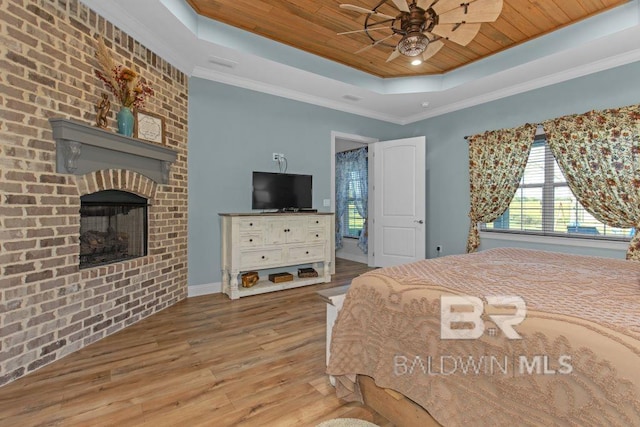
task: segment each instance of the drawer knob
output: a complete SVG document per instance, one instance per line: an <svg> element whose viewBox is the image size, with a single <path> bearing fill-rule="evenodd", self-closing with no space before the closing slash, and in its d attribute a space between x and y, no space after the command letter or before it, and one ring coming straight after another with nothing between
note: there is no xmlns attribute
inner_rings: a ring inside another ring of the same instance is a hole
<svg viewBox="0 0 640 427"><path fill-rule="evenodd" d="M261 258L261 259L265 259L265 258L264 254Z"/></svg>
<svg viewBox="0 0 640 427"><path fill-rule="evenodd" d="M253 242L253 239L249 239L249 242Z"/></svg>
<svg viewBox="0 0 640 427"><path fill-rule="evenodd" d="M253 226L253 223L250 223L249 226Z"/></svg>
<svg viewBox="0 0 640 427"><path fill-rule="evenodd" d="M309 251L306 251L306 254L309 254Z"/></svg>
<svg viewBox="0 0 640 427"><path fill-rule="evenodd" d="M316 220L316 224L320 223L319 222L319 220Z"/></svg>
<svg viewBox="0 0 640 427"><path fill-rule="evenodd" d="M316 236L317 239L319 236L319 234L314 235Z"/></svg>

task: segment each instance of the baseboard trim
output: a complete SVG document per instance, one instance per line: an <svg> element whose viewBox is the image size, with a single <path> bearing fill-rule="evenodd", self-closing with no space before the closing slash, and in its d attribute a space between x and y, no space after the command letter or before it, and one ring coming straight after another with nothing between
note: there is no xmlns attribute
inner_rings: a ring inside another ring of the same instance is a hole
<svg viewBox="0 0 640 427"><path fill-rule="evenodd" d="M188 285L188 297L195 297L205 295L213 294L222 292L221 287L221 282L214 283L205 284L197 285Z"/></svg>

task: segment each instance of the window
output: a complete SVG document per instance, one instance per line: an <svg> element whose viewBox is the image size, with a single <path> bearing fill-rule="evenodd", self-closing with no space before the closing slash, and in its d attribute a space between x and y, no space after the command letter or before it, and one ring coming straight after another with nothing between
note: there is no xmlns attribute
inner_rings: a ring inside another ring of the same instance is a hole
<svg viewBox="0 0 640 427"><path fill-rule="evenodd" d="M346 202L348 207L345 211L344 225L345 224L343 236L345 237L358 238L363 228L364 220L361 215L360 215L356 206L357 203L367 203L367 201L360 198L363 192L360 188L361 179L360 175L361 171L350 171L348 177L348 189Z"/></svg>
<svg viewBox="0 0 640 427"><path fill-rule="evenodd" d="M601 239L629 240L635 231L631 228L615 228L602 223L588 213L578 201L567 184L566 180L545 140L536 139L532 146L524 173L514 197L504 214L491 223L481 224L481 230L488 231L589 238Z"/></svg>

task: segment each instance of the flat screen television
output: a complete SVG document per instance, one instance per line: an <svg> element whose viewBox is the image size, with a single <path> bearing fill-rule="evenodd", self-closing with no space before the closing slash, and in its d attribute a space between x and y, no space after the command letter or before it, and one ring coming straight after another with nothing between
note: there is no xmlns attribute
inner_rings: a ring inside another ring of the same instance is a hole
<svg viewBox="0 0 640 427"><path fill-rule="evenodd" d="M257 210L277 210L281 211L307 209L312 208L312 175L295 174L264 172L254 171L252 181L253 185L252 196L252 209Z"/></svg>

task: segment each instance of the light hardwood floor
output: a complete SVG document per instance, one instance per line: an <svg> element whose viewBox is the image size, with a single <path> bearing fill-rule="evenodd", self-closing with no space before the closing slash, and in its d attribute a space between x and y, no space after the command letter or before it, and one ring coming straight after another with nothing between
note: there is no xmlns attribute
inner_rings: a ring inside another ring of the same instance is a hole
<svg viewBox="0 0 640 427"><path fill-rule="evenodd" d="M0 426L68 425L169 426L313 426L327 419L345 417L364 419L386 427L392 426L388 421L365 406L338 401L325 373L325 304L315 291L349 283L351 278L367 270L365 265L337 259L335 279L330 283L248 297L233 301L222 295L212 295L190 298L39 370L0 389Z"/></svg>

